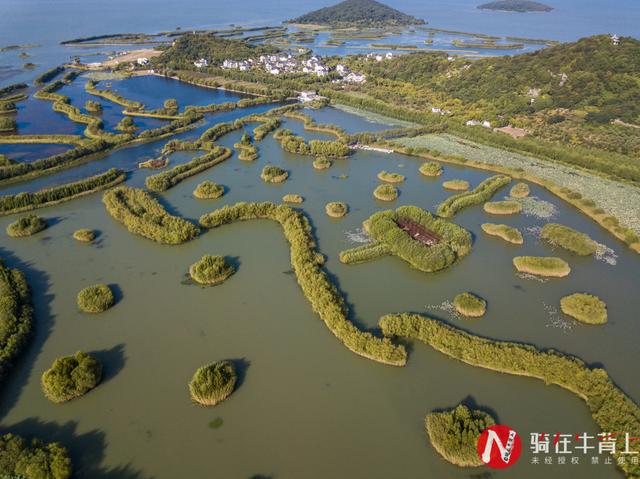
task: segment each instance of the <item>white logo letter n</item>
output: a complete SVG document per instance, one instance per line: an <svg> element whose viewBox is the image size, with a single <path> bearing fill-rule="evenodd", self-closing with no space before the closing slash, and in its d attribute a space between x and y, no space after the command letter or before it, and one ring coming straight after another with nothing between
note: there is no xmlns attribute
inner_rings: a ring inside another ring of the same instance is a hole
<svg viewBox="0 0 640 479"><path fill-rule="evenodd" d="M505 464L508 464L510 459L511 451L513 444L513 440L516 434L514 430L510 430L508 439L506 445L503 445L502 441L494 430L488 430L487 441L481 459L487 465L491 459L491 452L495 443L499 450L501 458Z"/></svg>

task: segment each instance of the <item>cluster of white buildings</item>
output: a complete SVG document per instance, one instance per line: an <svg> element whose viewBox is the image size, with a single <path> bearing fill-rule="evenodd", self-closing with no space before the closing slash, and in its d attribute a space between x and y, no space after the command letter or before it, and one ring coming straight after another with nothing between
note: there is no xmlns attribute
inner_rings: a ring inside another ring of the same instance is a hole
<svg viewBox="0 0 640 479"><path fill-rule="evenodd" d="M206 67L208 66L208 62L206 59L202 58L194 62L194 66L195 66L198 68Z"/></svg>
<svg viewBox="0 0 640 479"><path fill-rule="evenodd" d="M379 62L386 59L388 60L393 58L393 53L389 52L383 55L382 54L368 53L365 57L369 60L374 60L378 62Z"/></svg>
<svg viewBox="0 0 640 479"><path fill-rule="evenodd" d="M491 128L491 124L489 121L485 120L482 121L478 120L468 120L466 123L467 126L481 126L485 128Z"/></svg>
<svg viewBox="0 0 640 479"><path fill-rule="evenodd" d="M259 68L270 74L275 75L294 73L303 73L314 74L320 78L329 74L331 69L322 62L321 58L314 56L304 60L294 57L290 54L281 54L279 55L263 55L256 59L252 58L240 61L229 59L224 60L222 64L222 68L227 69L236 69L242 71L248 71L255 68ZM333 81L339 82L356 83L362 83L366 81L365 75L351 71L344 65L338 64L335 69L341 78ZM195 63L196 67L207 66L205 65L199 65L198 62L206 62L206 60L202 59Z"/></svg>

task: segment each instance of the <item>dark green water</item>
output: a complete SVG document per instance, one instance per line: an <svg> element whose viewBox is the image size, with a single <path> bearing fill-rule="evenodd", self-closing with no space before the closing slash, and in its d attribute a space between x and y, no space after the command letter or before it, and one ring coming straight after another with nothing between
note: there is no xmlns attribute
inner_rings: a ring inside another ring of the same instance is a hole
<svg viewBox="0 0 640 479"><path fill-rule="evenodd" d="M289 250L279 226L266 220L223 226L181 246L163 246L130 234L106 213L99 194L39 211L53 226L33 238L13 239L0 235L0 257L24 270L32 287L36 313L36 334L0 393L2 429L62 442L69 447L80 478L248 478L256 474L277 478L475 478L484 471L459 469L443 461L429 445L422 422L426 412L470 400L521 432L524 449L520 461L510 469L481 478L622 478L614 466L530 465L528 432L594 433L598 431L584 403L573 394L532 379L514 377L467 366L419 344L412 345L407 367L395 368L374 363L350 353L313 313L290 271ZM221 206L239 201L279 201L285 193L299 193L306 198L301 206L312 222L321 252L327 256L326 270L350 303L354 322L361 328L375 328L381 314L409 311L428 313L479 335L556 348L605 367L615 382L636 401L640 396L635 367L640 358L637 342L640 331L635 312L640 308L637 279L639 259L598 226L532 184L532 194L557 206L555 221L580 229L615 251L617 264L575 257L549 248L527 233L523 247L511 246L481 233L481 222L503 222L524 229L542 225L546 220L529 216L491 218L479 206L462 211L454 221L475 233L473 253L449 271L437 274L420 273L394 257L352 267L338 263L338 252L353 245L346 233L356 230L375 211L410 203L431 210L449 194L440 185L446 179L463 178L475 185L490 174L446 165L443 177L433 180L418 175L419 160L399 155L360 152L320 173L312 168L312 158L285 154L270 136L259 144L260 159L251 163L232 158L159 196L171 212L192 219ZM40 390L39 377L55 358L81 349L93 353L104 362L105 382L84 397L59 406L46 401ZM241 385L231 398L213 409L191 404L186 386L197 366L219 359L233 359L243 365ZM166 140L119 150L98 161L29 183L3 189L2 194L60 183L114 166L131 169L128 185L142 186L148 171L134 169L140 159L157 153ZM610 321L603 327L588 327L549 312L545 305L558 308L560 297L576 291L589 291L607 301ZM182 284L188 266L206 253L235 257L239 271L222 286L207 288ZM559 255L574 268L569 278L540 282L517 277L510 263L513 255ZM89 316L76 311L75 296L82 287L98 282L116 285L118 304L103 315ZM434 308L465 289L488 299L488 314L480 320L461 320ZM371 197L382 169L407 175L397 202L381 203ZM352 115L328 109L314 113L320 122L334 121L351 131L374 129L370 123ZM206 179L226 185L229 193L216 201L199 201L191 196L196 185ZM281 165L292 173L287 183L267 186L258 179L265 163ZM336 200L348 202L351 212L341 220L329 219L323 205ZM71 237L74 230L85 227L100 230L95 245L80 244ZM246 115L260 108L209 116L208 124ZM308 138L327 137L303 131L300 121L286 121L285 126ZM243 132L234 132L218 142L231 146ZM195 138L206 126L181 134L180 138ZM173 164L189 160L191 154L175 154ZM208 424L219 416L225 422L216 430ZM0 219L1 232L13 218Z"/></svg>

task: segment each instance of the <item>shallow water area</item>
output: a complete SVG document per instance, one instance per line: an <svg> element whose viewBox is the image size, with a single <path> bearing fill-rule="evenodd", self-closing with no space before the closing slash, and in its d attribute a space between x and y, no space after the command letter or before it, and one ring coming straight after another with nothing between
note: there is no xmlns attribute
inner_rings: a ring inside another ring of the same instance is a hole
<svg viewBox="0 0 640 479"><path fill-rule="evenodd" d="M423 424L425 413L470 399L519 431L526 443L529 432L597 433L597 428L582 400L571 393L533 379L510 376L461 364L419 343L410 346L408 366L399 368L374 363L350 353L314 314L291 273L289 247L277 223L255 220L216 228L181 246L160 245L132 234L107 214L99 193L35 212L48 220L50 228L30 238L14 239L0 233L0 256L9 265L23 269L32 288L36 322L33 339L0 390L1 429L58 441L70 449L77 476L95 479L119 478L236 477L386 479L392 477L468 478L475 473L445 463L428 443ZM412 204L431 211L451 193L441 187L443 181L460 178L475 186L492 173L444 164L442 177L424 178L418 170L422 160L404 155L360 151L320 172L312 168L313 157L288 154L270 135L257 145L260 157L254 162L239 161L236 155L156 196L170 213L195 221L206 212L241 201L280 201L284 194L300 194L306 199L299 207L310 219L329 277L343 293L357 327L375 331L381 314L406 311L426 313L483 337L520 341L576 355L591 365L601 365L630 397L640 401L640 390L633 365L640 361L637 280L640 258L599 226L541 188L530 184L531 196L554 206L554 220L589 234L616 263L580 257L552 248L528 233L522 246L511 245L481 232L482 222L500 222L535 233L549 218L524 214L497 219L483 212L481 204L464 210L450 220L470 230L475 238L472 253L449 270L433 274L421 273L394 256L354 266L339 263L338 253L362 241L361 223L376 211ZM168 139L195 139L213 124L268 110L276 104L206 115L205 122L175 136L114 150L91 162L27 182L4 186L0 194L34 191L119 167L128 171L127 186L142 187L151 171L137 168L138 162L157 157ZM82 398L58 406L47 401L40 390L40 376L56 358L81 349L92 353L104 363L104 383ZM234 101L234 93L195 87L155 76L110 82L121 95L157 109L166 98L176 98L181 105ZM191 403L187 383L199 365L227 358L241 364L241 382L235 394L212 410ZM527 449L518 463L499 476L522 479L546 478L565 478L570 474L590 479L621 478L614 465L533 465ZM561 296L587 290L607 302L610 322L600 327L579 325L556 311ZM239 271L222 285L206 288L182 284L187 268L206 253L232 257ZM540 281L516 275L511 258L519 255L560 256L573 267L569 278ZM115 286L116 306L93 317L78 311L75 296L81 288L100 282ZM318 123L336 123L351 133L390 128L333 108L309 112ZM450 313L449 302L461 291L472 291L488 301L487 315L481 319L461 319ZM386 204L372 197L381 170L405 174L398 200ZM40 133L75 125L63 117L36 115L34 99L25 108ZM205 179L224 185L227 193L217 200L196 200L192 190ZM264 184L258 176L266 163L284 167L291 175L284 184ZM308 139L333 139L331 134L306 131L301 121L285 118L282 126ZM350 211L342 220L326 217L325 203L343 200ZM63 90L78 107L86 101L82 78ZM99 234L94 244L81 244L71 237L78 228L94 228ZM172 153L169 168L188 161L200 152ZM242 137L242 129L222 137L218 143L230 147ZM0 232L16 218L0 218ZM507 186L495 198L508 194Z"/></svg>

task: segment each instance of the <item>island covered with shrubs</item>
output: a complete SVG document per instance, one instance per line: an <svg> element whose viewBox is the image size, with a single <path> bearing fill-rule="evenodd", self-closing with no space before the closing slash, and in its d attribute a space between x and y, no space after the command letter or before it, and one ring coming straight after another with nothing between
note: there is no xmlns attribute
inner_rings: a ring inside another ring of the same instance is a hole
<svg viewBox="0 0 640 479"><path fill-rule="evenodd" d="M55 360L51 368L44 372L41 379L42 390L45 396L51 401L57 403L65 402L84 395L100 383L102 376L102 366L100 362L85 352L79 351L73 355L61 357Z"/></svg>
<svg viewBox="0 0 640 479"><path fill-rule="evenodd" d="M450 463L463 467L478 467L484 465L477 452L477 445L480 434L487 428L495 424L494 417L483 411L469 408L463 403L453 409L428 413L425 419L425 427L431 443L435 450Z"/></svg>
<svg viewBox="0 0 640 479"><path fill-rule="evenodd" d="M519 245L523 244L524 240L521 232L517 228L513 227L503 224L483 223L481 227L484 232L489 235L498 237L502 239L507 242Z"/></svg>
<svg viewBox="0 0 640 479"><path fill-rule="evenodd" d="M189 271L190 277L197 283L210 286L219 284L223 282L235 273L235 267L227 262L223 256L204 255L201 259L190 266Z"/></svg>
<svg viewBox="0 0 640 479"><path fill-rule="evenodd" d="M80 291L77 296L77 305L81 311L89 313L101 313L112 307L115 301L114 295L110 287L105 284L97 284L85 288Z"/></svg>
<svg viewBox="0 0 640 479"><path fill-rule="evenodd" d="M564 277L569 275L571 269L567 262L560 258L554 257L521 256L513 258L513 263L518 272L531 274L540 276L557 277Z"/></svg>
<svg viewBox="0 0 640 479"><path fill-rule="evenodd" d="M231 395L235 388L237 380L237 375L236 370L232 362L228 361L219 361L201 367L197 369L189 385L189 389L192 400L198 404L204 406L214 406L224 400Z"/></svg>
<svg viewBox="0 0 640 479"><path fill-rule="evenodd" d="M580 256L586 256L593 255L596 251L598 246L597 243L584 233L579 232L569 227L554 223L546 223L543 227L540 233L540 237L552 245L557 246L576 254Z"/></svg>
<svg viewBox="0 0 640 479"><path fill-rule="evenodd" d="M485 300L470 292L464 292L455 296L453 302L455 308L458 313L464 316L471 317L482 317L486 313L487 303Z"/></svg>
<svg viewBox="0 0 640 479"><path fill-rule="evenodd" d="M560 302L562 312L583 323L590 324L606 324L608 317L606 303L594 295L583 293L575 293L570 295L563 297Z"/></svg>
<svg viewBox="0 0 640 479"><path fill-rule="evenodd" d="M19 218L14 222L10 223L7 228L7 234L14 238L31 236L47 228L47 222L42 218L35 215L27 215Z"/></svg>
<svg viewBox="0 0 640 479"><path fill-rule="evenodd" d="M403 206L395 210L388 210L375 213L363 223L363 227L372 239L372 243L341 252L339 261L349 264L372 260L389 254L397 256L407 262L414 268L424 272L436 272L450 267L471 252L472 238L470 232L455 224L436 217L430 213L415 206Z"/></svg>
<svg viewBox="0 0 640 479"><path fill-rule="evenodd" d="M220 197L224 195L225 191L224 186L218 184L207 180L197 185L197 186L193 193L194 196L199 199L215 199Z"/></svg>

